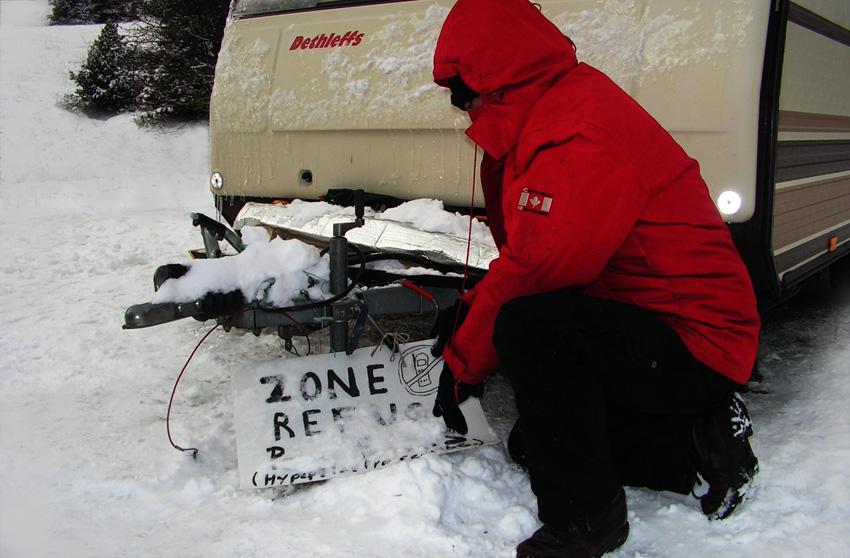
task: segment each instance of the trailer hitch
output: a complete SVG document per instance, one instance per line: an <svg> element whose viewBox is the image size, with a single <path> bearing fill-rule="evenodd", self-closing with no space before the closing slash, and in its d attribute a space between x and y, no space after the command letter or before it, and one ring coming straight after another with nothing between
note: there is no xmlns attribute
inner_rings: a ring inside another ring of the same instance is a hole
<svg viewBox="0 0 850 558"><path fill-rule="evenodd" d="M373 316L412 314L423 315L432 308L438 315L440 306L452 304L458 295L458 286L447 280L419 281L427 290L408 281L394 282L385 279L370 285L364 279L368 258L357 245L350 244L345 236L348 230L365 225L363 195L361 191L356 194L355 218L352 222L335 224L332 237L322 254L329 257L329 287L333 294L329 299L312 301L279 308L266 306L265 301L247 307L227 320L227 326L258 332L267 327L275 327L283 340L288 342L296 332L303 334L305 330L327 329L331 337L331 347L334 352L342 352L355 348L365 325L370 324L381 334L384 344L394 346L392 334L387 335L374 320ZM203 316L203 299L185 302L149 303L133 305L126 310L124 329L140 329L190 317L199 318ZM225 240L240 252L244 250L240 236L223 225L199 213L192 213L193 225L201 227L210 255L220 255L218 241ZM190 268L182 264L169 264L158 267L154 275L154 291L158 290L167 280L181 278ZM351 294L356 284L368 292L368 301L357 293ZM349 324L354 319L354 334L349 336ZM385 254L403 259L404 254ZM292 322L305 326L292 328Z"/></svg>
<svg viewBox="0 0 850 558"><path fill-rule="evenodd" d="M202 299L189 302L181 303L164 303L158 304L146 303L134 305L128 308L125 313L125 323L122 329L138 329L166 323L180 319L200 315L202 311Z"/></svg>

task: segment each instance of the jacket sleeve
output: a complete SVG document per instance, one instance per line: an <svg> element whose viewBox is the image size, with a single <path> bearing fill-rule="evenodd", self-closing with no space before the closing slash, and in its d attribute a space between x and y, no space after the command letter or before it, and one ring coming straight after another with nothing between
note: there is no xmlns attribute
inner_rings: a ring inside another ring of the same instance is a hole
<svg viewBox="0 0 850 558"><path fill-rule="evenodd" d="M466 383L479 384L498 364L498 356L492 342L495 320L503 304L518 297L570 288L582 288L597 278L638 219L647 197L633 164L626 159L621 148L604 132L585 128L569 135L567 141L538 150L525 172L504 185L502 202L507 240L485 277L464 299L471 304L470 313L444 351L444 357L455 376Z"/></svg>

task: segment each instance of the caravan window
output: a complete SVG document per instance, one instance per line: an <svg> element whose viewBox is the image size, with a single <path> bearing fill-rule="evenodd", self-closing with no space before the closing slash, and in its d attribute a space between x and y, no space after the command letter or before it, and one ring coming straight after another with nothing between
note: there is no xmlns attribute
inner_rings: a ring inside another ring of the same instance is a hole
<svg viewBox="0 0 850 558"><path fill-rule="evenodd" d="M236 18L275 14L290 12L345 7L351 6L397 2L406 0L234 0L232 11L232 16Z"/></svg>

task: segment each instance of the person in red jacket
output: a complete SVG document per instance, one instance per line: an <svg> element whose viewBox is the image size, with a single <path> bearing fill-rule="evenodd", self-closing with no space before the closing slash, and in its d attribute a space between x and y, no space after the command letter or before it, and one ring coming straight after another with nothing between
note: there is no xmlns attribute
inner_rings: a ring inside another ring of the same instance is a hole
<svg viewBox="0 0 850 558"><path fill-rule="evenodd" d="M694 161L651 116L601 72L576 60L574 45L528 0L458 0L444 23L434 56L434 81L451 89L453 105L467 111L472 123L465 134L484 150L481 171L487 217L500 252L482 281L463 296L447 318L436 347L446 360L434 409L451 429L465 433L466 425L458 404L475 393L488 375L500 365L512 382L519 418L508 442L512 456L528 469L543 526L518 548L518 556L596 557L623 544L629 534L623 485L701 494L702 511L711 519L727 517L744 499L759 466L748 441L753 429L738 391L749 379L756 356L760 323L751 281Z"/></svg>

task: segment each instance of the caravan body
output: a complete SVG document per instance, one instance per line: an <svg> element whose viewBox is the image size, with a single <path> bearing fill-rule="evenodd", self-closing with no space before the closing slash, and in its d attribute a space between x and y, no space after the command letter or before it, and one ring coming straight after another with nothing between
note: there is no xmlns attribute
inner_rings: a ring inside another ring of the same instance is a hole
<svg viewBox="0 0 850 558"><path fill-rule="evenodd" d="M541 0L542 12L577 44L579 59L602 70L647 109L698 162L715 201L728 222L760 293L776 299L802 279L850 251L850 28L850 8L841 0L627 0ZM319 198L331 189L354 188L404 199L437 198L450 207L469 207L475 184L475 148L464 134L468 119L449 104L448 92L431 83L432 53L452 0L238 0L228 24L217 70L211 106L211 187L225 216L232 222L244 201Z"/></svg>
<svg viewBox="0 0 850 558"><path fill-rule="evenodd" d="M761 150L758 213L737 232L740 246L760 287L780 293L844 257L845 273L850 244L850 3L840 1L804 0L796 3L780 4L766 54L762 117L765 127L760 136Z"/></svg>

